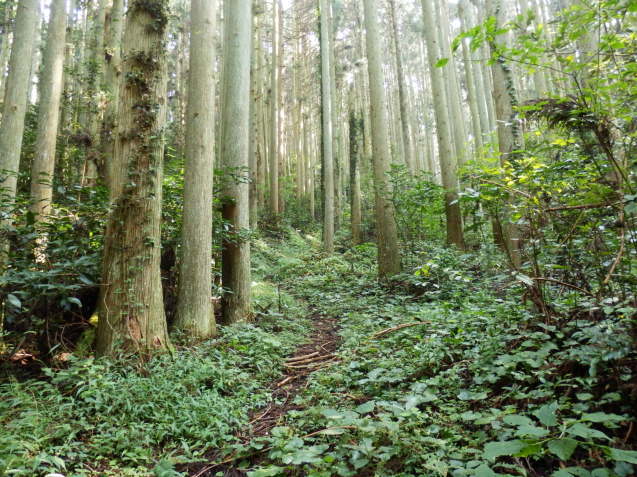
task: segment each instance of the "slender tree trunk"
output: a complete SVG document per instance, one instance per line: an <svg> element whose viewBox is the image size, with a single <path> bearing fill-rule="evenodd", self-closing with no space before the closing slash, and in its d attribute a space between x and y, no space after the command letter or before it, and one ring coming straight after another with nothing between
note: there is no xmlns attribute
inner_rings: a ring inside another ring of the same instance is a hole
<svg viewBox="0 0 637 477"><path fill-rule="evenodd" d="M11 224L12 210L17 188L17 178L21 154L31 70L31 61L34 51L34 39L39 17L39 0L21 0L18 5L14 33L14 37L9 64L9 72L7 77L0 129L0 193L3 197L6 209L0 211L5 217L2 221L3 227ZM5 255L8 251L8 244L3 237L0 241L0 273L4 270L5 262Z"/></svg>
<svg viewBox="0 0 637 477"><path fill-rule="evenodd" d="M391 195L391 188L387 174L390 168L391 156L387 127L388 123L387 108L382 67L382 53L377 0L364 0L364 9L369 81L370 86L373 160L376 225L378 245L378 258L379 278L385 279L400 272L400 261L398 237L393 205L390 199Z"/></svg>
<svg viewBox="0 0 637 477"><path fill-rule="evenodd" d="M217 334L211 293L212 275L211 271L213 215L212 207L213 191L215 100L215 80L214 76L215 60L216 0L191 0L191 21L189 82L186 121L184 199L178 307L174 326L192 337L206 338Z"/></svg>
<svg viewBox="0 0 637 477"><path fill-rule="evenodd" d="M518 146L520 132L519 123L515 109L517 98L511 70L505 59L497 56L496 61L491 70L493 79L495 110L497 118L497 130L500 158L502 166L512 159L512 155ZM517 228L512 224L505 224L502 231L496 230L495 236L502 235L504 246L514 267L519 267L521 263L518 232ZM504 23L501 2L497 0L495 6L491 0L487 0L487 11L494 14L496 18L496 26ZM495 45L491 45L492 50L496 52Z"/></svg>
<svg viewBox="0 0 637 477"><path fill-rule="evenodd" d="M260 7L255 3L255 10L252 16L252 25L251 66L250 79L251 83L250 100L250 110L249 115L250 119L249 132L249 160L250 182L249 190L250 226L252 230L256 230L258 226L258 160L259 146L258 142L259 108L259 78L257 69L258 65L257 60L260 55L260 23L259 19Z"/></svg>
<svg viewBox="0 0 637 477"><path fill-rule="evenodd" d="M93 22L93 30L91 34L90 53L90 61L88 69L88 84L87 89L88 97L87 130L91 143L85 161L83 186L94 186L97 182L102 164L99 145L100 117L100 107L98 103L99 93L103 85L104 61L104 35L106 16L106 0L98 0L97 9Z"/></svg>
<svg viewBox="0 0 637 477"><path fill-rule="evenodd" d="M413 156L412 135L410 129L407 93L405 83L405 75L403 67L401 38L398 29L396 2L395 0L390 0L390 11L393 35L394 36L398 86L398 90L400 106L400 122L402 134L405 162L412 175L416 172L417 167Z"/></svg>
<svg viewBox="0 0 637 477"><path fill-rule="evenodd" d="M117 122L119 87L121 63L121 43L124 20L124 0L114 0L110 12L107 16L104 50L106 64L105 69L105 78L104 83L107 101L101 132L100 143L100 151L104 166L105 180L107 187L111 188L112 169L113 165L112 159L114 151L114 132L117 128Z"/></svg>
<svg viewBox="0 0 637 477"><path fill-rule="evenodd" d="M437 33L434 24L435 13L434 6L429 0L422 0L424 22L425 26L424 30L425 34L431 79L439 150L440 166L443 186L445 190L445 204L447 224L447 243L455 245L459 248L464 248L464 243L461 214L458 202L458 189L457 166L452 153L452 139L446 90L441 69L436 66L439 59L440 51Z"/></svg>
<svg viewBox="0 0 637 477"><path fill-rule="evenodd" d="M270 195L269 202L271 214L276 215L280 213L279 196L279 157L280 153L279 134L279 40L279 30L280 28L278 11L280 7L278 0L273 0L272 60L271 81L270 89L271 107L270 129L271 127L270 142Z"/></svg>
<svg viewBox="0 0 637 477"><path fill-rule="evenodd" d="M456 154L457 165L461 166L466 162L468 138L465 127L464 116L462 112L463 106L460 90L457 69L454 52L450 49L450 17L446 1L434 0L438 7L436 10L438 20L437 24L440 28L441 48L441 56L449 58L449 62L443 69L446 84L448 85L448 95L447 99L451 120L451 127L454 140L454 147Z"/></svg>
<svg viewBox="0 0 637 477"><path fill-rule="evenodd" d="M323 193L324 204L323 237L324 248L328 253L332 253L334 249L334 206L334 172L333 151L332 96L331 92L332 86L330 68L329 35L328 0L320 0L320 34L321 56L321 80L322 102L322 126L323 158Z"/></svg>
<svg viewBox="0 0 637 477"><path fill-rule="evenodd" d="M130 0L123 42L123 84L120 92L119 111L120 120L115 145L113 186L111 190L113 209L109 218L105 238L97 336L97 354L112 355L121 350L147 353L167 348L169 344L163 301L160 267L161 244L160 239L164 138L166 114L166 34L169 15L168 0Z"/></svg>
<svg viewBox="0 0 637 477"><path fill-rule="evenodd" d="M223 74L225 87L222 113L223 133L221 144L221 153L225 166L233 176L224 188L223 200L223 217L232 227L229 233L233 236L224 240L222 256L222 277L223 285L228 291L222 297L224 325L248 320L250 312L251 281L250 276L250 241L244 236L249 228L249 186L246 174L249 164L249 137L248 130L250 122L250 90L251 24L252 2L232 2L227 5L225 24L225 48Z"/></svg>
<svg viewBox="0 0 637 477"><path fill-rule="evenodd" d="M2 15L3 22L2 33L2 42L0 46L0 99L4 99L7 68L7 65L11 49L12 39L12 31L10 27L13 18L14 10L14 4L15 0L6 0L4 3Z"/></svg>
<svg viewBox="0 0 637 477"><path fill-rule="evenodd" d="M60 104L63 85L63 72L65 52L66 22L66 0L53 0L51 7L51 14L48 29L47 43L43 61L43 70L40 80L41 96L39 109L36 147L32 166L31 181L31 196L33 201L31 209L39 222L49 216L53 190L52 184L55 166L57 135L59 122Z"/></svg>
<svg viewBox="0 0 637 477"><path fill-rule="evenodd" d="M491 91L485 86L481 63L475 59L472 51L463 44L463 48L467 48L468 52L468 62L471 64L469 69L472 79L467 83L474 84L474 99L477 107L481 133L480 144L484 144L485 139L488 142L490 133L489 116L487 109L487 101L491 101ZM465 31L473 27L473 17L471 11L472 7L468 0L461 0L459 4L459 11L462 31Z"/></svg>
<svg viewBox="0 0 637 477"><path fill-rule="evenodd" d="M349 123L350 145L350 196L352 245L358 245L362 243L362 219L361 198L360 175L359 165L361 149L361 136L362 120L353 108L350 113Z"/></svg>
<svg viewBox="0 0 637 477"><path fill-rule="evenodd" d="M471 56L471 52L468 44L463 38L461 46L465 71L465 78L467 86L468 98L470 109L473 134L474 138L475 156L477 157L483 147L483 139L480 118L480 113L478 103L479 99L477 95L476 86L474 81L475 75L473 70L474 66ZM463 30L465 27L464 16L464 6L462 1L458 6L461 23Z"/></svg>

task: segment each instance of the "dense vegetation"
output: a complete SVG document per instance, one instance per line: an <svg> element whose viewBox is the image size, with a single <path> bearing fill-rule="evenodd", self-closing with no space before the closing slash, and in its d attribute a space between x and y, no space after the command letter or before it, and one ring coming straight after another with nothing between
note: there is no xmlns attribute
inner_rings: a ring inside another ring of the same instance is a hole
<svg viewBox="0 0 637 477"><path fill-rule="evenodd" d="M637 474L637 180L637 3L633 0L473 0L323 0L238 2L209 0L0 0L0 88L3 96L0 141L0 476L285 476L476 476L629 477Z"/></svg>

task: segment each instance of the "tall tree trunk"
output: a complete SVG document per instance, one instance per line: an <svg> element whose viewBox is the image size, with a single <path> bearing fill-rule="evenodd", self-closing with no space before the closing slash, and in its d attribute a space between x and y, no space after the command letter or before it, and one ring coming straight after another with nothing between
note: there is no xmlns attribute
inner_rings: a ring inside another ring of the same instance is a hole
<svg viewBox="0 0 637 477"><path fill-rule="evenodd" d="M113 207L108 221L104 246L102 280L99 302L99 321L97 333L97 354L102 355L114 355L120 350L148 353L167 348L169 344L163 301L160 267L161 246L160 239L164 141L166 113L166 35L169 16L168 0L130 0L123 42L123 84L120 92L119 111L120 120L115 142L113 185L111 192Z"/></svg>
<svg viewBox="0 0 637 477"><path fill-rule="evenodd" d="M448 94L447 101L450 113L452 134L454 138L454 147L458 165L461 166L466 162L468 137L466 132L463 111L463 104L460 91L457 69L454 52L450 49L450 17L447 5L447 1L433 0L438 8L436 9L438 21L436 25L440 27L441 49L441 55L449 59L448 63L443 69L443 74L445 78L445 82L448 86Z"/></svg>
<svg viewBox="0 0 637 477"><path fill-rule="evenodd" d="M502 166L512 159L512 155L519 145L520 133L520 127L515 108L517 104L517 98L511 70L504 57L497 56L495 64L491 68L493 81L495 109L497 120L497 130L500 158ZM499 233L503 239L503 244L512 264L516 268L520 266L521 260L519 245L519 233L516 226L512 224L505 224L502 231L496 230L495 235L497 241ZM499 0L494 4L492 0L486 0L487 12L495 14L496 20L496 26L504 24L502 6ZM497 45L490 45L493 54L497 51Z"/></svg>
<svg viewBox="0 0 637 477"><path fill-rule="evenodd" d="M279 158L280 154L279 133L279 43L280 37L279 32L280 26L279 21L280 19L278 11L280 7L278 0L273 0L273 18L272 41L272 63L270 93L271 102L270 135L270 197L269 202L271 214L276 215L280 213L279 194Z"/></svg>
<svg viewBox="0 0 637 477"><path fill-rule="evenodd" d="M379 278L384 279L400 272L400 261L398 237L393 205L390 199L391 195L391 188L387 174L390 168L391 160L390 146L387 128L388 123L387 108L382 67L381 44L377 0L364 0L364 10L370 94L370 104L372 129L371 133L372 139L375 203L376 226L378 246L378 266Z"/></svg>
<svg viewBox="0 0 637 477"><path fill-rule="evenodd" d="M397 74L399 99L400 105L400 121L405 163L413 176L417 168L413 153L412 136L410 129L407 92L405 84L405 75L403 66L401 38L399 34L398 28L396 2L395 0L390 0L390 11L393 35L394 37Z"/></svg>
<svg viewBox="0 0 637 477"><path fill-rule="evenodd" d="M222 279L224 288L228 290L222 297L224 325L247 320L250 313L251 280L250 275L250 241L244 236L249 228L249 186L246 174L249 164L249 137L248 130L250 123L250 83L251 29L252 2L231 2L227 7L225 22L225 48L223 74L225 87L222 113L223 131L221 146L221 153L225 167L233 177L227 179L222 199L224 219L231 224L230 237L224 240L222 255Z"/></svg>
<svg viewBox="0 0 637 477"><path fill-rule="evenodd" d="M328 253L332 253L334 249L334 206L334 184L333 139L332 90L329 44L329 0L320 0L320 40L321 62L322 121L323 165L323 193L324 204L323 237L324 248Z"/></svg>
<svg viewBox="0 0 637 477"><path fill-rule="evenodd" d="M351 221L352 245L358 245L362 243L362 219L361 198L360 171L359 167L361 152L361 139L362 119L353 108L350 112L349 124L350 144L350 197Z"/></svg>
<svg viewBox="0 0 637 477"><path fill-rule="evenodd" d="M259 4L255 2L255 9L252 16L252 25L251 32L252 38L251 51L250 92L250 110L249 115L250 119L249 132L249 160L250 182L249 190L250 212L250 226L252 230L256 230L258 226L258 183L259 127L259 98L260 91L258 67L258 59L260 55L260 25L259 16L261 9Z"/></svg>
<svg viewBox="0 0 637 477"><path fill-rule="evenodd" d="M458 202L458 189L457 166L452 153L452 136L449 118L449 113L446 90L441 69L436 66L440 55L440 48L438 42L438 36L434 22L435 16L434 5L428 0L422 0L424 24L424 30L427 47L427 53L431 78L433 99L436 121L436 128L438 141L440 165L443 186L445 190L445 204L447 228L447 242L460 248L464 248L464 243L461 214Z"/></svg>
<svg viewBox="0 0 637 477"><path fill-rule="evenodd" d="M476 89L475 80L474 67L469 46L465 40L463 39L461 44L465 74L465 79L467 86L468 98L471 116L472 129L474 138L474 142L475 156L477 157L483 147L483 138L480 117L480 113L478 104L479 100ZM461 1L458 6L462 29L465 29L466 25L464 20L465 16L464 11L465 7Z"/></svg>
<svg viewBox="0 0 637 477"><path fill-rule="evenodd" d="M481 134L480 143L484 144L485 141L489 141L489 137L491 132L489 121L489 114L487 110L487 102L491 102L491 92L485 85L481 62L475 60L473 52L469 49L468 55L470 66L470 71L472 79L469 83L474 84L474 90L475 100L478 110ZM468 0L461 0L459 4L459 12L462 30L466 31L474 26L472 11L472 6Z"/></svg>
<svg viewBox="0 0 637 477"><path fill-rule="evenodd" d="M21 154L31 70L31 60L33 55L35 34L39 18L39 0L21 0L18 5L14 33L14 37L9 64L9 72L7 77L0 129L0 192L3 196L6 209L1 211L5 217L2 221L2 226L10 225L12 221L11 216L17 188L17 177ZM3 237L0 241L0 273L4 268L8 244Z"/></svg>
<svg viewBox="0 0 637 477"><path fill-rule="evenodd" d="M4 3L2 13L2 34L1 38L2 42L0 46L0 99L4 99L7 68L12 42L12 31L10 27L14 13L15 0L6 0Z"/></svg>
<svg viewBox="0 0 637 477"><path fill-rule="evenodd" d="M186 121L184 196L184 206L182 232L182 244L177 316L174 327L196 338L206 338L217 334L211 293L212 275L211 264L212 258L213 202L213 177L215 146L215 81L214 74L216 57L215 44L216 16L216 0L191 0L190 65Z"/></svg>
<svg viewBox="0 0 637 477"><path fill-rule="evenodd" d="M106 185L110 190L112 174L114 146L114 132L117 128L117 122L119 87L121 63L121 43L124 20L124 0L113 0L113 4L107 17L104 47L105 61L105 76L104 83L107 103L101 130L100 145L100 152L104 165L104 172Z"/></svg>
<svg viewBox="0 0 637 477"><path fill-rule="evenodd" d="M104 35L106 16L106 0L98 0L91 33L90 52L90 61L88 69L88 80L87 91L88 95L87 130L91 143L85 160L84 175L82 185L89 186L94 186L99 178L100 169L103 165L100 155L99 141L100 121L100 107L98 100L103 85L104 61Z"/></svg>
<svg viewBox="0 0 637 477"><path fill-rule="evenodd" d="M52 197L52 184L55 166L57 136L60 112L60 104L63 85L63 73L65 53L66 21L66 0L53 0L51 7L51 13L48 29L47 42L43 60L43 70L40 80L40 100L36 146L32 167L31 180L31 196L33 201L31 209L39 222L49 216Z"/></svg>

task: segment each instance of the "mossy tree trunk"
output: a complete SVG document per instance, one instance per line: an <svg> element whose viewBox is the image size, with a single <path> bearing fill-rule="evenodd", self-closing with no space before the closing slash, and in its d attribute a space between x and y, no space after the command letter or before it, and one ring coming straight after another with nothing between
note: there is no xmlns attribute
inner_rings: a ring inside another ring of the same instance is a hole
<svg viewBox="0 0 637 477"><path fill-rule="evenodd" d="M160 269L160 237L164 136L166 116L166 35L169 13L168 0L130 0L123 42L122 84L119 99L119 123L115 139L114 162L111 192L112 211L106 229L103 259L102 282L99 301L99 321L97 335L97 354L112 355L121 352L149 353L168 348L169 344L163 302Z"/></svg>

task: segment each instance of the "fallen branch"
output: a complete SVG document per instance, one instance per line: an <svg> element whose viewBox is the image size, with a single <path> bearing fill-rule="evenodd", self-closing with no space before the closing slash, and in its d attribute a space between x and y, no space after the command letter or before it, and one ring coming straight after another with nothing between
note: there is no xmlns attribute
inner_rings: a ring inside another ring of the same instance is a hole
<svg viewBox="0 0 637 477"><path fill-rule="evenodd" d="M301 360L289 361L283 365L287 367L314 362L327 359L327 358L331 358L333 357L332 353L327 355L321 355Z"/></svg>
<svg viewBox="0 0 637 477"><path fill-rule="evenodd" d="M299 356L295 356L290 358L287 358L286 361L289 362L299 361L319 355L319 352L317 351L306 355Z"/></svg>
<svg viewBox="0 0 637 477"><path fill-rule="evenodd" d="M300 365L289 365L285 364L284 366L290 369L298 369L317 368L324 367L322 366L332 362L337 358L331 358L331 359L323 361Z"/></svg>
<svg viewBox="0 0 637 477"><path fill-rule="evenodd" d="M292 375L294 376L289 376L284 379L278 383L276 385L277 388L279 388L283 386L300 377L300 375Z"/></svg>
<svg viewBox="0 0 637 477"><path fill-rule="evenodd" d="M429 321L420 321L418 322L406 323L393 327L382 330L373 334L369 339L375 339L386 335L396 331L410 327L421 325L430 324L432 323Z"/></svg>
<svg viewBox="0 0 637 477"><path fill-rule="evenodd" d="M594 295L588 291L578 286L554 279L545 277L532 277L532 280L539 281L545 281L561 285L565 287L573 289L578 291L589 296L594 297Z"/></svg>

